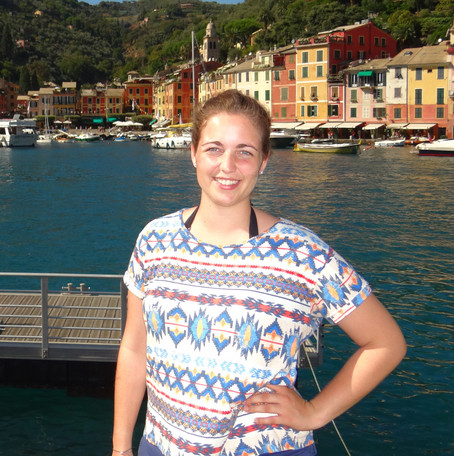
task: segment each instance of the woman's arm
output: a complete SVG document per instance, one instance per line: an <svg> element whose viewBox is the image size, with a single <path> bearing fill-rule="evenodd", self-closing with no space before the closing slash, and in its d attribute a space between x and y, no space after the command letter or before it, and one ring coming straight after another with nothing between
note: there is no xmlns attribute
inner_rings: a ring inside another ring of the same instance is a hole
<svg viewBox="0 0 454 456"><path fill-rule="evenodd" d="M276 416L255 419L256 424L283 424L298 430L312 430L323 426L347 410L358 402L378 385L399 363L406 353L406 344L402 333L394 319L374 295L370 295L359 307L341 321L339 325L359 347L329 384L316 396L310 401L305 401L295 390L282 386L266 385L273 393L256 394L245 401L245 410L251 413L258 412L272 413Z"/></svg>
<svg viewBox="0 0 454 456"><path fill-rule="evenodd" d="M119 452L131 449L132 445L132 437L139 410L143 401L146 385L146 331L142 311L142 300L129 291L128 295L127 318L124 334L121 343L117 363L115 383L114 410L113 451L112 456L118 456ZM132 450L128 454L132 454Z"/></svg>

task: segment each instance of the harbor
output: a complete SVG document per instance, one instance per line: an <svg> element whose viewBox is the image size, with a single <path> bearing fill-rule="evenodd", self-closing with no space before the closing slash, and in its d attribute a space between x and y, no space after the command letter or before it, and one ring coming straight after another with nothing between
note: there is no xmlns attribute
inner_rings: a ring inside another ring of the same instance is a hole
<svg viewBox="0 0 454 456"><path fill-rule="evenodd" d="M392 148L362 148L358 154L303 154L289 149L275 150L265 174L260 177L253 201L260 208L306 225L350 261L371 284L373 289L401 325L409 346L407 356L393 374L359 404L335 421L352 455L366 454L370 456L399 455L403 450L415 455L448 455L454 452L451 418L453 413L453 310L454 242L453 225L454 203L450 192L454 178L454 161L448 157L422 157L409 145ZM0 148L0 199L2 206L0 222L0 271L11 275L0 275L0 292L10 300L15 291L35 295L33 306L41 305L41 276L49 274L49 305L62 307L65 299L92 299L99 308L86 323L99 332L92 337L112 338L114 348L121 332L121 279L140 229L151 219L195 204L199 193L188 150L153 149L146 141L125 142L101 141L29 148ZM63 388L33 388L10 384L0 386L0 399L3 408L0 435L3 447L13 456L25 454L55 455L108 454L111 449L112 399L110 393L94 397ZM325 386L352 351L354 347L336 326L324 325L323 363L314 369L320 385ZM73 368L61 365L66 361L43 359L42 341L38 340L35 360L29 360L29 378L39 377L38 364L47 366L47 373L63 384ZM320 456L346 455L331 425L315 432ZM83 362L92 366L86 376L79 375L79 384L88 383L96 376L113 380L114 362L87 361L88 350L84 360L70 360L71 367ZM316 390L310 369L301 369L299 383L302 395L309 398ZM108 305L104 299L111 299L115 330L108 334L102 323ZM9 378L14 379L23 360L10 358ZM49 343L71 344L70 340L51 338L77 335L52 332ZM136 431L138 441L143 424L139 419ZM62 326L62 320L54 319L48 326ZM84 344L91 345L95 342L84 339Z"/></svg>

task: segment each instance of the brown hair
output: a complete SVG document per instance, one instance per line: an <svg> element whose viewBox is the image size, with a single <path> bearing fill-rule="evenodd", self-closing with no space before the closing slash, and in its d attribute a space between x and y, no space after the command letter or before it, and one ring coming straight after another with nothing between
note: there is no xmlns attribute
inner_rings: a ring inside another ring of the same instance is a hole
<svg viewBox="0 0 454 456"><path fill-rule="evenodd" d="M197 149L201 133L206 124L211 117L220 113L237 114L241 114L247 116L255 126L256 125L261 134L262 140L262 150L263 160L270 156L271 150L270 138L271 120L267 110L257 101L249 96L242 94L240 91L231 89L223 92L209 99L202 105L196 109L192 132L192 143L195 149Z"/></svg>

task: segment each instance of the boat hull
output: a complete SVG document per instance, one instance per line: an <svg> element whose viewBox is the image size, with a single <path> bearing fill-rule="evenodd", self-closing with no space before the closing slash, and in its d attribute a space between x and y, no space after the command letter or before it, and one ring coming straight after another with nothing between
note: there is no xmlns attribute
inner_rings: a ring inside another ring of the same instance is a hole
<svg viewBox="0 0 454 456"><path fill-rule="evenodd" d="M405 140L403 139L401 140L390 140L376 141L375 143L375 147L404 147L405 144Z"/></svg>
<svg viewBox="0 0 454 456"><path fill-rule="evenodd" d="M300 143L296 143L294 147L294 151L300 152L311 153L339 154L356 154L359 149L359 144L344 143L336 144L310 143L306 144Z"/></svg>
<svg viewBox="0 0 454 456"><path fill-rule="evenodd" d="M289 136L283 135L278 135L274 136L270 136L270 139L271 147L277 149L290 148L294 146L296 138L294 136L288 135Z"/></svg>

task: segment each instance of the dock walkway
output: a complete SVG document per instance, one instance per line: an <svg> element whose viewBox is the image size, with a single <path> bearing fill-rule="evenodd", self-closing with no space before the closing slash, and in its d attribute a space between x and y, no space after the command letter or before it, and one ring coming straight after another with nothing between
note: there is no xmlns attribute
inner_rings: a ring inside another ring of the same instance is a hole
<svg viewBox="0 0 454 456"><path fill-rule="evenodd" d="M47 360L115 362L126 320L126 301L127 291L121 276L105 275L49 274L20 274L0 272L0 277L9 276L18 276L26 278L39 278L41 284L40 290L30 291L20 291L0 290L0 359L36 359ZM75 278L114 279L120 282L118 293L106 292L95 292L84 284L74 288L71 282L62 287L60 282L61 291L49 291L49 280ZM308 367L308 357L313 367L322 364L323 347L322 343L323 333L322 328L314 336L301 345L300 352L299 367Z"/></svg>

